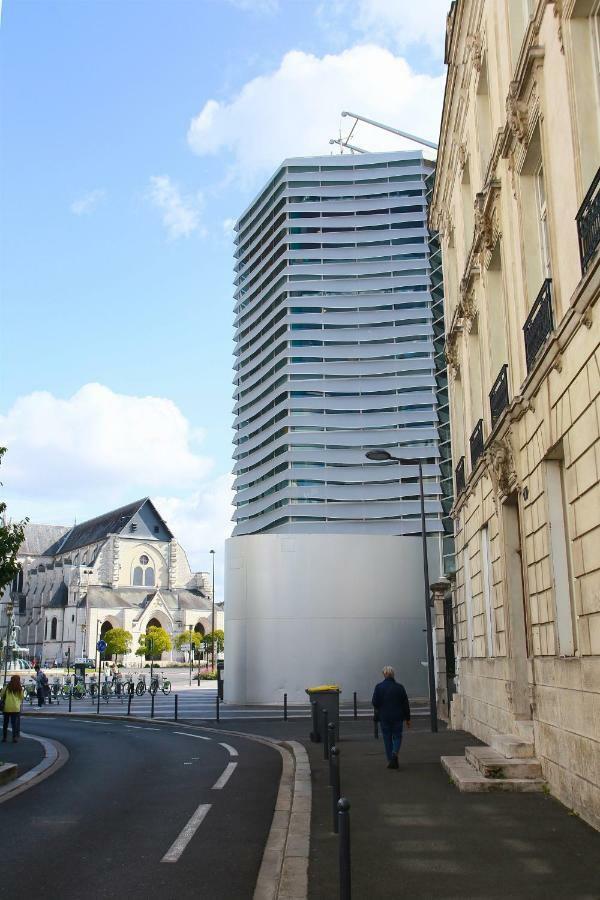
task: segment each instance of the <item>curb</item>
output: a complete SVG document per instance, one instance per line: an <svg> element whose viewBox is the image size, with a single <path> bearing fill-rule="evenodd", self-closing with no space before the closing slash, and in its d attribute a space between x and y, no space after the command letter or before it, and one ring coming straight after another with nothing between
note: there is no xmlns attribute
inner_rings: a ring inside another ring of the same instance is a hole
<svg viewBox="0 0 600 900"><path fill-rule="evenodd" d="M22 736L36 741L42 744L45 754L44 759L34 767L8 784L0 788L0 804L6 801L39 783L60 769L69 759L69 753L65 746L56 740L29 733L21 732Z"/></svg>

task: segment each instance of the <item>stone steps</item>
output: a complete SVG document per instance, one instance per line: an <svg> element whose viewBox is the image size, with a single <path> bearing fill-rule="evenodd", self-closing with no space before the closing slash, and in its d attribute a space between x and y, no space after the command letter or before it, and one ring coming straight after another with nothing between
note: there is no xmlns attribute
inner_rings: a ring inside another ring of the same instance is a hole
<svg viewBox="0 0 600 900"><path fill-rule="evenodd" d="M457 757L441 757L442 765L461 792L541 792L546 784L542 779L526 778L489 778L484 776L468 762L464 756Z"/></svg>
<svg viewBox="0 0 600 900"><path fill-rule="evenodd" d="M519 736L506 734L495 734L490 741L491 748L505 758L518 758L529 759L534 757L535 750L533 742Z"/></svg>
<svg viewBox="0 0 600 900"><path fill-rule="evenodd" d="M536 758L506 758L488 746L478 746L476 747L466 747L465 752L466 761L486 778L505 779L515 778L520 779L540 779L542 775L541 765Z"/></svg>

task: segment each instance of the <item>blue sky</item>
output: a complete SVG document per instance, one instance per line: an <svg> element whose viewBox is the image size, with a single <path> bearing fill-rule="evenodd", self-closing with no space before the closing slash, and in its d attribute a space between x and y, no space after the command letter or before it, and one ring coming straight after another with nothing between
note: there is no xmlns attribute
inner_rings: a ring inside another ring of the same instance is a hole
<svg viewBox="0 0 600 900"><path fill-rule="evenodd" d="M10 447L1 474L11 514L67 524L149 493L156 500L197 566L207 567L213 541L220 556L228 526L231 456L232 223L284 156L327 152L340 126L339 112L346 107L436 139L443 86L442 61L446 0L424 0L417 7L394 0L199 0L4 0L0 36L2 109L0 442ZM355 138L370 150L402 146L365 127Z"/></svg>

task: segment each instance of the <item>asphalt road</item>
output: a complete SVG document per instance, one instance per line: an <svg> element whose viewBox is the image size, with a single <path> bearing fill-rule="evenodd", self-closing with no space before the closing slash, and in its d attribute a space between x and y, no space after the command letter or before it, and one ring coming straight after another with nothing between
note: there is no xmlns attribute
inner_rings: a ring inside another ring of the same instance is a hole
<svg viewBox="0 0 600 900"><path fill-rule="evenodd" d="M42 896L47 900L81 900L85 898L202 898L218 900L251 899L271 823L281 769L280 753L254 741L190 729L183 725L161 725L37 718L26 720L27 731L59 740L69 749L70 759L57 773L0 806L0 832L11 839L2 841L2 894L11 898Z"/></svg>

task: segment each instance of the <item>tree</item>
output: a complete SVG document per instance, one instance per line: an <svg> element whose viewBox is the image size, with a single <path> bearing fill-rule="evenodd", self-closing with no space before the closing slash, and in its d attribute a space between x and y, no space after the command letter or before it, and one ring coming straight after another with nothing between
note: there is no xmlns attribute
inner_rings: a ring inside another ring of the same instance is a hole
<svg viewBox="0 0 600 900"><path fill-rule="evenodd" d="M175 649L181 650L182 645L189 645L190 641L190 633L189 630L176 635L174 639ZM198 649L203 639L203 635L199 632L193 631L191 633L193 647L195 651Z"/></svg>
<svg viewBox="0 0 600 900"><path fill-rule="evenodd" d="M7 521L5 515L6 503L0 501L0 595L7 585L11 582L21 569L20 565L17 561L17 553L24 540L24 526L29 520L27 518L20 522L13 522ZM0 447L0 464L6 451L6 447Z"/></svg>
<svg viewBox="0 0 600 900"><path fill-rule="evenodd" d="M145 634L140 635L139 642L139 646L136 651L136 655L150 657L154 660L160 659L163 652L168 651L172 648L172 643L169 635L163 627L150 626Z"/></svg>
<svg viewBox="0 0 600 900"><path fill-rule="evenodd" d="M107 647L105 652L107 656L117 655L123 655L129 652L131 648L132 634L127 630L120 628L111 628L106 633L104 637Z"/></svg>
<svg viewBox="0 0 600 900"><path fill-rule="evenodd" d="M212 650L213 640L214 640L217 653L224 651L224 630L216 629L213 634L212 632L205 635L203 639L210 653Z"/></svg>

